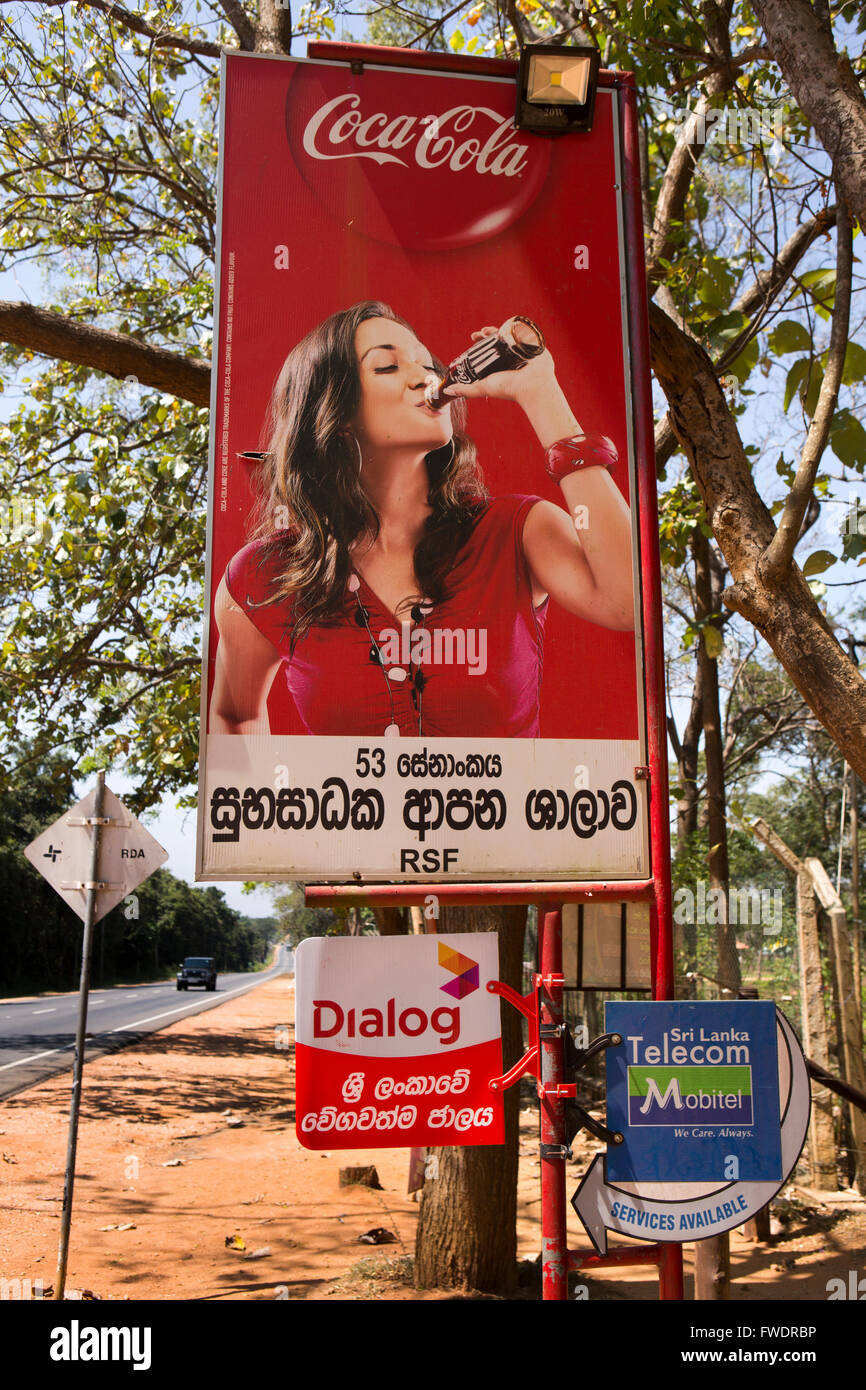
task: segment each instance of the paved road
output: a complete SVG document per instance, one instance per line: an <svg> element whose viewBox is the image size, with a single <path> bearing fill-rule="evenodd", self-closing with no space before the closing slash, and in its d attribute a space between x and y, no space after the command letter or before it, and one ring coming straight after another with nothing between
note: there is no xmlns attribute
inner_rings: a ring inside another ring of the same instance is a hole
<svg viewBox="0 0 866 1390"><path fill-rule="evenodd" d="M90 991L88 1007L86 1060L127 1045L184 1017L211 1009L273 977L294 970L292 952L284 945L279 946L274 964L268 972L220 974L215 992L196 991L178 992L173 981ZM8 1096L72 1066L78 1010L78 993L35 999L0 1001L0 1097Z"/></svg>

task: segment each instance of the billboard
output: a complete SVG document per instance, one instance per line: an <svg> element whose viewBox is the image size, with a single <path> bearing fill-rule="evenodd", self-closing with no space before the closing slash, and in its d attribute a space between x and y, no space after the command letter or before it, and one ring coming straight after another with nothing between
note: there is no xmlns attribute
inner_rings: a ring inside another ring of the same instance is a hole
<svg viewBox="0 0 866 1390"><path fill-rule="evenodd" d="M220 214L198 840L199 878L388 882L645 878L649 873L637 505L621 158L622 98L614 86L599 90L593 132L556 140L515 131L513 78L231 53L223 58Z"/></svg>

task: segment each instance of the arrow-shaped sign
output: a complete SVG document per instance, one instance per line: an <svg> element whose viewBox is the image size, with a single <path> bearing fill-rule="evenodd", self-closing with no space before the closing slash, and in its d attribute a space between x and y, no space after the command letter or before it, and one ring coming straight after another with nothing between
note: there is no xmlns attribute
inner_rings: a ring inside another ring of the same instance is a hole
<svg viewBox="0 0 866 1390"><path fill-rule="evenodd" d="M679 1244L721 1233L744 1223L766 1205L784 1184L796 1164L808 1130L810 1106L810 1087L805 1061L796 1035L784 1015L777 1009L780 1085L782 1179L763 1182L727 1182L714 1187L702 1182L682 1183L622 1183L615 1187L606 1181L604 1156L596 1155L571 1202L598 1253L607 1253L607 1230L640 1239Z"/></svg>

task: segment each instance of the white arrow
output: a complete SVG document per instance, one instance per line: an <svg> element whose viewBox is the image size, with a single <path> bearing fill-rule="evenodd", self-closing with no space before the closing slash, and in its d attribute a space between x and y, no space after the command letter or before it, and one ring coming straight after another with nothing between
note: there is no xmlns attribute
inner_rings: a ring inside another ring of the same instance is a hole
<svg viewBox="0 0 866 1390"><path fill-rule="evenodd" d="M607 1230L646 1240L680 1243L718 1234L744 1223L761 1209L778 1192L796 1164L808 1130L810 1103L810 1086L804 1058L795 1034L786 1018L777 1010L780 1055L788 1064L788 1088L781 1100L781 1179L762 1182L731 1182L709 1190L703 1183L642 1184L654 1191L643 1194L639 1183L616 1186L607 1183L603 1155L596 1155L571 1202L598 1253L607 1253ZM659 1188L674 1186L679 1194L676 1199L664 1199L655 1195Z"/></svg>

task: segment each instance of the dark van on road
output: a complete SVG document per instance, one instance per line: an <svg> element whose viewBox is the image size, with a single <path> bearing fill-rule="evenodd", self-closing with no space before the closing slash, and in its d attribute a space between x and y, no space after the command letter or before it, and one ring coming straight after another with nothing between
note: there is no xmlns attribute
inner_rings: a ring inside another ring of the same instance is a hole
<svg viewBox="0 0 866 1390"><path fill-rule="evenodd" d="M211 957L187 957L177 972L177 990L185 990L192 986L203 986L209 991L215 991L217 976L215 959Z"/></svg>

